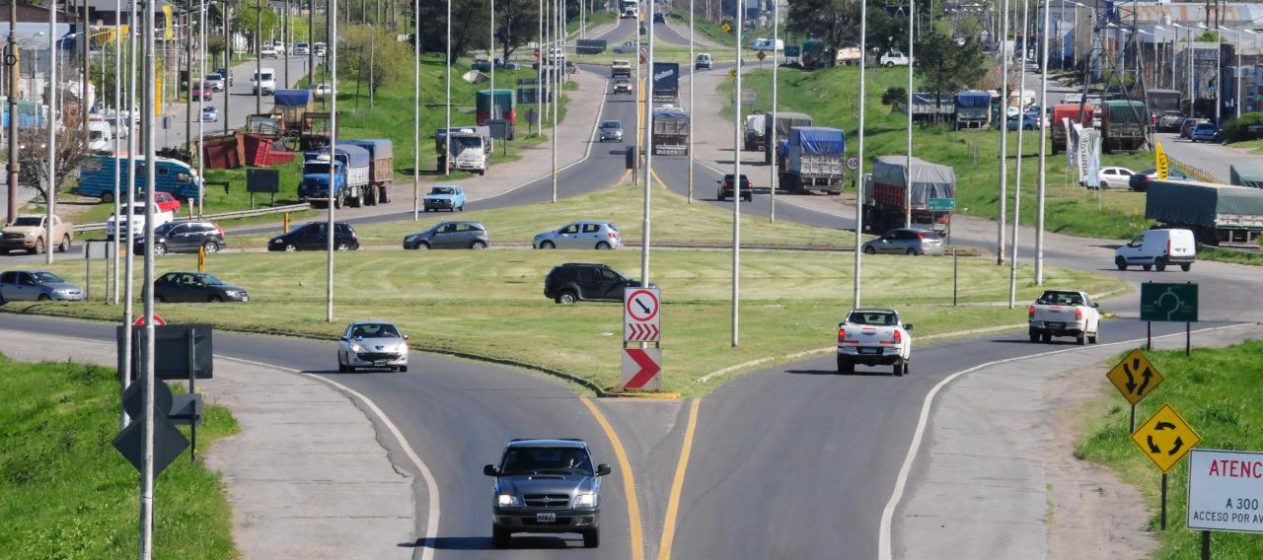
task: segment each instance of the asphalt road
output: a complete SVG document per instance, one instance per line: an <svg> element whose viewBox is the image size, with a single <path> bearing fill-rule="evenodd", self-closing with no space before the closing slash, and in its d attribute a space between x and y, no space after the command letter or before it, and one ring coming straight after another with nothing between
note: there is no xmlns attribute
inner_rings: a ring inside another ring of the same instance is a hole
<svg viewBox="0 0 1263 560"><path fill-rule="evenodd" d="M247 114L270 113L273 106L271 95L254 96L249 82L255 71L256 63L251 61L232 67L233 84L224 92L217 92L203 104L215 106L219 112L218 121L208 121L204 123L204 132L207 136L223 134L229 130L237 130L245 125ZM201 102L186 103L174 103L170 105L156 137L163 147L176 147L185 144L186 110L192 110L191 137L196 142L198 131L199 106ZM307 69L307 58L291 56L289 66L289 81L290 85L305 77ZM285 70L285 58L261 60L261 67L275 69L278 88L284 88ZM208 66L207 72L213 71L214 67Z"/></svg>

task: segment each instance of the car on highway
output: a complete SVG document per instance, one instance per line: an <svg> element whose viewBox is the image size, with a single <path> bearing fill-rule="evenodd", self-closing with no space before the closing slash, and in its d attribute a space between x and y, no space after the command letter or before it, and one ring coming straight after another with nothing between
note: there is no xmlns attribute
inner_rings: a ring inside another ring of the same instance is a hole
<svg viewBox="0 0 1263 560"><path fill-rule="evenodd" d="M632 88L631 81L625 78L618 78L613 81L612 88L612 94L632 94Z"/></svg>
<svg viewBox="0 0 1263 560"><path fill-rule="evenodd" d="M1132 191L1143 192L1147 190L1148 183L1156 178L1156 168L1150 167L1138 173L1133 174L1128 180L1128 186ZM1189 178L1186 174L1174 167L1168 167L1168 179L1181 180L1188 180Z"/></svg>
<svg viewBox="0 0 1263 560"><path fill-rule="evenodd" d="M1196 125L1193 130L1190 137L1192 142L1213 142L1217 141L1220 131L1215 124L1208 122L1203 122Z"/></svg>
<svg viewBox="0 0 1263 560"><path fill-rule="evenodd" d="M260 59L274 58L278 58L278 51L273 44L265 44L260 47L259 54Z"/></svg>
<svg viewBox="0 0 1263 560"><path fill-rule="evenodd" d="M619 54L623 54L638 53L638 48L637 43L633 41L626 41L613 47L612 52Z"/></svg>
<svg viewBox="0 0 1263 560"><path fill-rule="evenodd" d="M888 231L881 236L867 241L862 245L862 249L865 254L876 254L881 253L915 255L943 255L945 250L942 236L937 232L914 228L899 228Z"/></svg>
<svg viewBox="0 0 1263 560"><path fill-rule="evenodd" d="M212 274L195 272L168 272L154 281L153 291L155 302L171 303L182 302L207 302L211 303L228 302L246 302L250 300L248 292L244 288L224 283Z"/></svg>
<svg viewBox="0 0 1263 560"><path fill-rule="evenodd" d="M506 446L498 464L484 466L484 475L495 478L492 497L492 541L496 548L506 548L515 532L544 533L577 533L582 535L585 548L599 547L601 492L601 478L613 472L607 464L595 464L586 441L579 439L513 439Z"/></svg>
<svg viewBox="0 0 1263 560"><path fill-rule="evenodd" d="M1193 131L1198 124L1205 122L1210 122L1206 119L1198 118L1186 118L1180 126L1179 133L1179 138L1186 139L1191 139Z"/></svg>
<svg viewBox="0 0 1263 560"><path fill-rule="evenodd" d="M655 23L659 23L666 24L666 13L659 11L655 11L653 19Z"/></svg>
<svg viewBox="0 0 1263 560"><path fill-rule="evenodd" d="M327 223L323 221L306 223L288 232L270 239L268 245L268 251L279 251L292 252L300 250L327 250L328 234ZM335 222L334 249L340 251L359 249L358 235L350 224L343 222Z"/></svg>
<svg viewBox="0 0 1263 560"><path fill-rule="evenodd" d="M559 304L572 304L578 301L622 301L624 288L641 286L640 281L628 278L607 265L596 263L566 263L552 268L545 277L544 295Z"/></svg>
<svg viewBox="0 0 1263 560"><path fill-rule="evenodd" d="M622 142L624 131L622 123L616 120L602 121L598 127L598 140L603 143L606 142Z"/></svg>
<svg viewBox="0 0 1263 560"><path fill-rule="evenodd" d="M276 88L275 69L264 67L252 75L251 84L252 89L251 93L254 94L270 95L274 93Z"/></svg>
<svg viewBox="0 0 1263 560"><path fill-rule="evenodd" d="M216 106L212 105L205 105L201 112L201 120L205 122L218 122L218 110Z"/></svg>
<svg viewBox="0 0 1263 560"><path fill-rule="evenodd" d="M408 336L401 333L395 325L389 322L373 320L351 322L339 338L337 355L338 369L340 373L354 373L357 369L368 368L385 369L396 372L407 372L408 366L409 349L407 343Z"/></svg>
<svg viewBox="0 0 1263 560"><path fill-rule="evenodd" d="M322 42L315 42L313 44L314 56L322 58L327 55L327 47L326 43Z"/></svg>
<svg viewBox="0 0 1263 560"><path fill-rule="evenodd" d="M615 249L621 247L621 234L617 228L612 222L588 220L581 220L564 225L559 229L543 232L535 235L532 242L532 247L536 249L591 249L602 250Z"/></svg>
<svg viewBox="0 0 1263 560"><path fill-rule="evenodd" d="M158 191L154 193L154 201L155 207L158 212L170 212L174 214L178 212L182 207L181 201L171 194L166 192ZM143 204L145 201L145 196L143 192L137 192L134 197L134 202ZM136 212L143 213L143 206L140 206ZM120 209L125 216L126 208Z"/></svg>
<svg viewBox="0 0 1263 560"><path fill-rule="evenodd" d="M1160 131L1179 131L1185 119L1184 115L1180 111L1174 110L1166 110L1157 116L1156 128Z"/></svg>
<svg viewBox="0 0 1263 560"><path fill-rule="evenodd" d="M216 73L210 73L205 75L203 81L209 84L214 92L220 92L224 91L227 85L223 75Z"/></svg>
<svg viewBox="0 0 1263 560"><path fill-rule="evenodd" d="M1122 167L1112 166L1103 168L1098 172L1099 188L1104 189L1119 188L1130 184L1130 179L1134 172L1129 169Z"/></svg>
<svg viewBox="0 0 1263 560"><path fill-rule="evenodd" d="M1030 342L1051 342L1052 337L1074 337L1078 345L1083 345L1090 341L1093 345L1098 343L1101 316L1098 310L1099 304L1092 302L1087 292L1058 290L1046 290L1028 309L1028 332Z"/></svg>
<svg viewBox="0 0 1263 560"><path fill-rule="evenodd" d="M485 249L490 245L489 234L484 224L470 221L445 221L437 224L424 231L409 234L403 238L403 248L409 250L448 249Z"/></svg>
<svg viewBox="0 0 1263 560"><path fill-rule="evenodd" d="M170 222L156 228L154 234L154 255L164 255L168 253L196 253L200 250L208 254L217 253L227 245L223 229L213 222ZM143 255L147 244L147 240L137 240L133 245L133 252L138 255Z"/></svg>
<svg viewBox="0 0 1263 560"><path fill-rule="evenodd" d="M718 186L716 196L717 200L722 201L733 197L733 174L726 174L721 180L717 181ZM743 200L752 201L752 189L750 181L746 175L742 174L740 177L740 195Z"/></svg>
<svg viewBox="0 0 1263 560"><path fill-rule="evenodd" d="M223 77L228 87L232 86L234 82L234 76L231 70L225 67L215 69L214 73L215 73Z"/></svg>
<svg viewBox="0 0 1263 560"><path fill-rule="evenodd" d="M309 45L305 42L298 42L294 44L293 54L297 56L307 56L310 54L309 49Z"/></svg>
<svg viewBox="0 0 1263 560"><path fill-rule="evenodd" d="M211 101L213 97L213 85L209 82L202 80L198 80L193 83L190 92L190 101L194 102L199 101Z"/></svg>
<svg viewBox="0 0 1263 560"><path fill-rule="evenodd" d="M0 255L6 255L15 250L24 250L30 254L41 254L47 249L48 230L45 215L20 215L10 224L0 230ZM56 246L57 252L65 252L71 248L74 235L74 223L62 220L60 216L54 215L51 239L59 240Z"/></svg>
<svg viewBox="0 0 1263 560"><path fill-rule="evenodd" d="M446 184L440 184L432 187L430 191L423 198L423 207L426 212L443 210L456 211L463 211L466 204L466 196L462 188L456 185Z"/></svg>
<svg viewBox="0 0 1263 560"><path fill-rule="evenodd" d="M10 301L82 301L85 295L81 287L66 281L51 272L43 271L6 271L0 275L0 303L6 303Z"/></svg>
<svg viewBox="0 0 1263 560"><path fill-rule="evenodd" d="M1183 271L1189 271L1196 257L1196 243L1192 231L1187 229L1150 229L1142 232L1125 245L1117 247L1115 253L1115 265L1120 270L1126 270L1128 266L1139 265L1146 271L1155 268L1160 272L1164 271L1167 265L1179 265Z"/></svg>
<svg viewBox="0 0 1263 560"><path fill-rule="evenodd" d="M699 70L707 70L711 69L713 61L711 54L707 53L701 53L695 58L694 69Z"/></svg>
<svg viewBox="0 0 1263 560"><path fill-rule="evenodd" d="M859 308L851 311L843 322L838 325L837 342L837 370L840 375L853 373L856 364L869 366L882 365L892 365L894 375L899 376L909 373L911 346L910 332L914 327L910 324L904 324L899 313L893 309Z"/></svg>

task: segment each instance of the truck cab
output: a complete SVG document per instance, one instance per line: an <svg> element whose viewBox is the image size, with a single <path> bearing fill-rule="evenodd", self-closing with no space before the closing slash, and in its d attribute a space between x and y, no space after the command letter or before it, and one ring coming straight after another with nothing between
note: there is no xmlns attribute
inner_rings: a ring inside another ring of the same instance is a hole
<svg viewBox="0 0 1263 560"><path fill-rule="evenodd" d="M301 198L310 200L315 203L326 202L329 196L330 167L332 164L332 172L334 183L334 205L339 209L342 205L342 195L346 182L346 174L343 162L336 159L331 159L326 153L321 156L304 161L302 172L302 178L298 191Z"/></svg>
<svg viewBox="0 0 1263 560"><path fill-rule="evenodd" d="M481 175L485 174L487 163L486 143L482 135L472 132L452 132L447 142L440 140L440 153L439 170L443 170L443 158L441 150L444 143L450 142L447 155L451 160L450 169L475 173Z"/></svg>

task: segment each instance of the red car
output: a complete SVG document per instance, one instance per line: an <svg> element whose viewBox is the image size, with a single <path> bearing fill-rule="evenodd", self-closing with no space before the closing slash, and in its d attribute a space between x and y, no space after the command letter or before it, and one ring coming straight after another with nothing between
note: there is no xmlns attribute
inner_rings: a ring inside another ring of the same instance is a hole
<svg viewBox="0 0 1263 560"><path fill-rule="evenodd" d="M161 212L171 211L177 215L182 206L181 201L169 193L163 192L155 192L154 196L156 211ZM137 193L135 197L135 201L140 202L144 202L144 197L143 193Z"/></svg>
<svg viewBox="0 0 1263 560"><path fill-rule="evenodd" d="M190 101L197 101L201 100L210 101L214 90L213 85L209 82L202 80L193 84L190 94Z"/></svg>

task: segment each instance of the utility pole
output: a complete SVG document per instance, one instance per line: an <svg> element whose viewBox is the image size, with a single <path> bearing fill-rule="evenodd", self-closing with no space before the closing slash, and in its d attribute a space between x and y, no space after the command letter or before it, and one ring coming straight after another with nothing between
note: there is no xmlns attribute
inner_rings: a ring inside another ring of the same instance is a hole
<svg viewBox="0 0 1263 560"><path fill-rule="evenodd" d="M446 177L450 172L451 118L451 79L452 51L451 47L452 5L453 0L447 0L446 33L445 83L446 91L446 101L445 106L446 116L444 140L443 173Z"/></svg>
<svg viewBox="0 0 1263 560"><path fill-rule="evenodd" d="M89 66L89 44L90 38L88 5L87 0L81 0L82 16L82 28L80 34L82 38L82 45L81 58L82 62L80 107L81 119L81 125L85 138L89 135L88 125L89 109L88 102Z"/></svg>
<svg viewBox="0 0 1263 560"><path fill-rule="evenodd" d="M696 63L694 51L694 23L695 13L693 0L689 0L689 56L690 66L689 87L688 152L689 156L688 173L688 203L692 205L694 194L694 129L693 124L695 119L694 106L694 94Z"/></svg>
<svg viewBox="0 0 1263 560"><path fill-rule="evenodd" d="M1004 251L1006 245L1005 234L1005 225L1007 208L1007 132L1009 63L1010 59L1008 49L1009 27L1009 7L1008 0L1002 0L1001 15L1001 34L1000 47L1002 62L1002 86L1001 90L1000 131L999 183L997 245L996 244L997 265L1003 265L1005 260ZM1021 117L1019 113L1019 123Z"/></svg>
<svg viewBox="0 0 1263 560"><path fill-rule="evenodd" d="M199 58L198 71L199 81L203 80L206 75L206 13L210 6L210 0L204 0L199 15ZM198 135L198 151L197 156L199 177L205 177L204 160L204 145L205 127L203 115L206 99L204 95L199 102ZM203 216L205 192L204 182L198 181L198 204L197 213L199 217ZM225 86L225 98L229 95L227 86Z"/></svg>
<svg viewBox="0 0 1263 560"><path fill-rule="evenodd" d="M1024 150L1024 128L1023 123L1024 117L1025 87L1025 54L1029 46L1029 0L1023 0L1022 33L1022 63L1019 70L1019 90L1022 94L1022 99L1019 103L1019 111L1017 137L1017 157L1015 166L1014 208L1011 234L1012 238L1010 264L1010 291L1008 305L1010 309L1014 308L1016 296L1017 258L1019 247L1019 233L1022 174L1022 162ZM1007 113L1003 127L1007 127ZM1000 252L1004 252L1002 246Z"/></svg>
<svg viewBox="0 0 1263 560"><path fill-rule="evenodd" d="M154 318L154 296L153 291L154 255L152 243L147 243L144 258L144 338L142 358L143 369L143 443L141 544L140 551L141 560L152 560L154 517L154 431L155 425ZM153 240L154 226L155 147L154 122L156 106L155 13L153 0L144 3L145 11L144 37L145 49L145 69L143 83L143 127L146 131L144 144L145 170L145 239ZM127 237L132 238L134 232L129 228Z"/></svg>
<svg viewBox="0 0 1263 560"><path fill-rule="evenodd" d="M135 223L136 163L137 140L136 111L136 69L137 65L136 32L138 21L138 0L131 0L129 16L128 67L128 124L129 128L127 158L127 224ZM123 367L121 390L126 391L130 386L134 351L132 345L134 328L133 324L134 312L134 272L133 237L129 227L129 233L126 237L124 256L125 268L124 272ZM124 411L122 417L122 425L125 429L132 420ZM149 135L149 130L143 130L144 135Z"/></svg>
<svg viewBox="0 0 1263 560"><path fill-rule="evenodd" d="M1046 118L1041 118L1038 167L1036 230L1036 244L1035 277L1036 285L1043 285L1043 260L1045 217L1045 206L1047 170L1046 156L1047 132L1048 123ZM1048 75L1048 59L1047 55L1048 33L1050 26L1049 17L1046 10L1043 23L1043 45L1040 103L1042 112L1047 105Z"/></svg>
<svg viewBox="0 0 1263 560"><path fill-rule="evenodd" d="M913 116L914 66L913 62L914 50L914 42L915 0L909 0L908 25L908 44L907 127L906 149L907 153L905 193L905 228L911 228L911 196L913 185L913 138L912 134ZM1002 246L1000 252L1004 252Z"/></svg>
<svg viewBox="0 0 1263 560"><path fill-rule="evenodd" d="M735 50L736 56L734 98L734 167L732 189L733 205L733 231L731 297L731 347L737 347L739 343L740 233L741 177L741 128L740 123L742 111L741 106L742 84L742 35L744 24L744 3L737 5L737 28Z"/></svg>
<svg viewBox="0 0 1263 560"><path fill-rule="evenodd" d="M315 62L315 29L314 22L315 0L308 0L308 21L309 25L308 30L308 89L314 88L315 84L315 71L316 67ZM418 23L417 34L414 40L418 45L420 41L419 32L419 25Z"/></svg>
<svg viewBox="0 0 1263 560"><path fill-rule="evenodd" d="M863 172L865 159L864 144L865 128L866 72L867 49L866 40L866 26L867 2L861 2L860 31L859 96L858 137L857 157L859 164L856 170L856 194L855 237L853 277L853 307L858 309L861 305L861 267L864 195L863 190Z"/></svg>
<svg viewBox="0 0 1263 560"><path fill-rule="evenodd" d="M413 213L413 221L419 220L420 206L420 173L419 169L420 161L420 102L421 83L420 79L421 71L420 25L419 20L420 0L414 0L414 24L413 28L414 34L414 119L413 200L414 204Z"/></svg>
<svg viewBox="0 0 1263 560"><path fill-rule="evenodd" d="M181 29L180 35L183 40L185 65L188 76L188 100L185 106L186 110L185 149L192 152L191 118L193 101L192 96L195 82L199 87L196 89L201 90L201 75L196 76L196 81L192 68L192 51L190 25L192 14L186 12L183 17L185 26Z"/></svg>
<svg viewBox="0 0 1263 560"><path fill-rule="evenodd" d="M290 7L289 0L285 0L284 6L283 27L282 32L284 47L284 81L285 79L284 87L289 88L292 83L290 80L290 63L289 54L293 47L293 43L289 35L290 29Z"/></svg>
<svg viewBox="0 0 1263 560"><path fill-rule="evenodd" d="M564 30L562 26L564 19L560 11L560 0L552 0L553 10L552 24L553 24L552 42L556 50L549 53L550 90L553 95L551 106L552 110L552 130L551 137L552 155L551 170L552 192L552 201L556 203L558 190L557 141L557 128L558 108L561 85L561 72L564 67L562 44L563 45Z"/></svg>
<svg viewBox="0 0 1263 560"><path fill-rule="evenodd" d="M336 24L337 0L329 0L328 8L329 19L333 22L327 51L331 80L334 90L327 94L331 99L329 156L330 156L328 197L327 202L327 246L326 287L327 296L326 309L326 321L331 323L334 319L334 261L336 228L335 215L334 190L336 153L337 133L337 28Z"/></svg>
<svg viewBox="0 0 1263 560"><path fill-rule="evenodd" d="M642 212L642 224L641 285L647 288L650 284L651 196L652 174L652 159L653 149L652 126L653 119L652 104L654 89L654 73L653 68L655 51L654 44L654 14L655 8L654 1L650 0L647 4L649 8L649 22L648 33L649 41L647 62L649 70L648 90L645 99L644 108L646 121L644 141L646 166L643 181Z"/></svg>
<svg viewBox="0 0 1263 560"><path fill-rule="evenodd" d="M261 102L263 85L263 81L261 71L261 49L262 45L261 22L261 8L264 0L254 0L256 10L256 28L254 38L256 57L255 91L256 103L256 114L261 114ZM336 89L336 81L334 86Z"/></svg>
<svg viewBox="0 0 1263 560"><path fill-rule="evenodd" d="M121 58L121 47L122 35L117 31L121 24L122 5L121 0L115 0L114 61L115 65L114 96L115 128L113 138L114 190L114 217L116 225L121 223L121 195L126 194L129 198L129 206L132 201L134 186L130 184L125 192L121 187L121 176L122 172L118 155L121 147L121 139L118 133L123 127L121 112L121 81L123 77L123 66ZM114 265L112 304L119 305L121 275L120 271L121 259L120 252L115 248L111 257ZM129 111L129 121L127 126L129 138L133 133L133 128ZM120 373L120 377L128 377L131 373L126 370ZM125 424L125 412L120 422ZM129 28L129 35L133 32Z"/></svg>
<svg viewBox="0 0 1263 560"><path fill-rule="evenodd" d="M48 94L48 121L46 185L46 230L44 247L46 264L52 264L54 260L53 242L56 190L56 132L58 120L58 107L57 102L59 90L57 80L57 46L56 19L57 1L53 0L49 7L49 32L50 66ZM12 121L16 115L10 115Z"/></svg>
<svg viewBox="0 0 1263 560"><path fill-rule="evenodd" d="M232 68L235 37L233 32L232 17L233 0L224 0L225 12L225 21L224 23L226 40L225 57L225 73L232 73ZM225 135L229 133L230 110L231 84L232 81L228 75L222 76L227 83L223 102L224 106L223 131Z"/></svg>
<svg viewBox="0 0 1263 560"><path fill-rule="evenodd" d="M773 0L773 33L772 56L773 60L772 79L772 133L770 139L773 154L775 154L778 139L776 123L778 108L778 52L777 47L779 39L779 0ZM776 193L778 185L777 158L773 157L772 163L769 167L770 202L769 221L775 223L775 211ZM734 151L738 158L740 151Z"/></svg>
<svg viewBox="0 0 1263 560"><path fill-rule="evenodd" d="M8 142L7 182L8 186L7 209L7 223L13 223L18 215L17 201L18 181L20 166L18 154L18 145L17 108L20 65L20 50L17 45L16 38L17 6L16 0L9 0L9 31L6 58L12 57L13 63L8 66L8 80L7 93L9 121L7 138Z"/></svg>

